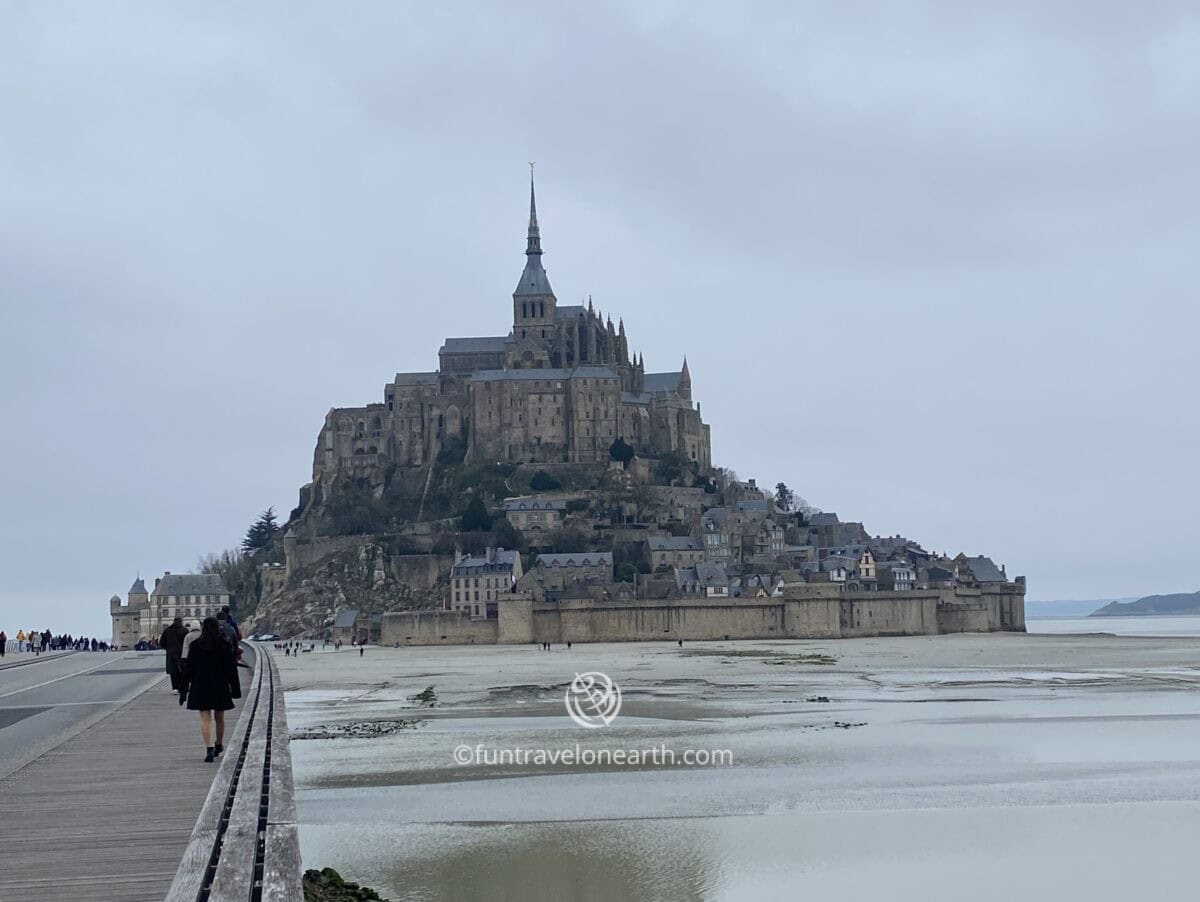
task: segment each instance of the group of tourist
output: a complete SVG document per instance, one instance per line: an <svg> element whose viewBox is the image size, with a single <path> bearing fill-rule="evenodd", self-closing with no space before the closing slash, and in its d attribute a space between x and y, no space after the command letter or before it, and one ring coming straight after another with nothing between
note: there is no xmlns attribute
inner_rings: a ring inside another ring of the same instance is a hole
<svg viewBox="0 0 1200 902"><path fill-rule="evenodd" d="M186 703L188 710L199 711L201 736L206 748L205 763L213 763L224 751L225 712L234 708L233 699L241 697L240 681L237 669L239 665L241 632L229 608L225 606L215 617L185 621L178 616L161 634L157 645L166 652L166 670L170 678L172 691L178 693L180 706Z"/></svg>
<svg viewBox="0 0 1200 902"><path fill-rule="evenodd" d="M302 651L311 652L315 650L315 643L311 642L302 642L298 640L293 640L280 643L275 643L275 649L284 651L285 656L298 656Z"/></svg>
<svg viewBox="0 0 1200 902"><path fill-rule="evenodd" d="M111 647L108 642L102 641L94 637L76 637L69 634L54 635L49 629L43 631L19 629L11 641L5 630L0 630L0 658L7 652L10 641L15 644L14 652L31 652L39 654L49 651L69 650L80 651L109 651Z"/></svg>

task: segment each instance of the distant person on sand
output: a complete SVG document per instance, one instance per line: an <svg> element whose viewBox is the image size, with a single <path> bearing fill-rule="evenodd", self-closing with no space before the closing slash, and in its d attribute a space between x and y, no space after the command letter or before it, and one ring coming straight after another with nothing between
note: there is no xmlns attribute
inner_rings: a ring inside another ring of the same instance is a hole
<svg viewBox="0 0 1200 902"><path fill-rule="evenodd" d="M233 700L241 695L235 659L232 648L222 633L216 617L206 617L202 623L199 637L191 642L187 657L188 709L200 712L201 735L206 747L205 763L209 763L222 753L225 728L224 712L234 708ZM215 742L212 734L215 721Z"/></svg>
<svg viewBox="0 0 1200 902"><path fill-rule="evenodd" d="M181 664L183 644L188 634L188 630L183 624L182 617L175 617L171 625L165 628L161 635L159 643L166 653L166 673L170 676L171 690L177 692L183 687L183 682Z"/></svg>
<svg viewBox="0 0 1200 902"><path fill-rule="evenodd" d="M3 657L6 651L6 645L8 640L6 632L0 629L0 657Z"/></svg>

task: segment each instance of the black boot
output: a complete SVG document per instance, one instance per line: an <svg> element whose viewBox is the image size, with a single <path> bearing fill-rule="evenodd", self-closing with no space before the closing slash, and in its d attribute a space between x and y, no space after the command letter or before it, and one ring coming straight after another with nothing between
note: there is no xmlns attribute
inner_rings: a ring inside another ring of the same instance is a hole
<svg viewBox="0 0 1200 902"><path fill-rule="evenodd" d="M209 746L211 747L207 747L206 755L205 760L204 758L205 763L213 763L215 755L214 752L214 747Z"/></svg>
<svg viewBox="0 0 1200 902"><path fill-rule="evenodd" d="M217 743L214 747L214 752L215 756L220 756L223 751L223 744Z"/></svg>

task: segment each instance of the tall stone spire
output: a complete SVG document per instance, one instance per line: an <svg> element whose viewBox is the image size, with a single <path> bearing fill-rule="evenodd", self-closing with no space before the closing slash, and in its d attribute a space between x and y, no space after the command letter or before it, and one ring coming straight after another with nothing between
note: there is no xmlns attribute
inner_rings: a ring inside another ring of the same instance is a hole
<svg viewBox="0 0 1200 902"><path fill-rule="evenodd" d="M542 250L540 244L540 232L537 220L535 192L533 172L531 165L530 178L530 212L527 236L527 244L526 255L542 255Z"/></svg>
<svg viewBox="0 0 1200 902"><path fill-rule="evenodd" d="M527 235L526 264L514 294L514 299L525 297L537 297L543 300L537 308L538 314L536 318L554 320L553 307L546 304L554 295L541 261L542 251L540 240L540 232L537 219L535 193L532 164L531 163L530 178L530 214ZM515 308L514 320L518 319L515 312L519 308Z"/></svg>

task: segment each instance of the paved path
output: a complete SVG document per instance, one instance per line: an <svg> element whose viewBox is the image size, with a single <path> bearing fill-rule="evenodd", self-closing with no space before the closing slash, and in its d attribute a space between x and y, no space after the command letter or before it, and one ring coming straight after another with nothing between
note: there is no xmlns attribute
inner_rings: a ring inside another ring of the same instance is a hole
<svg viewBox="0 0 1200 902"><path fill-rule="evenodd" d="M72 649L62 651L49 651L44 654L25 652L10 652L0 659L0 671L29 664L42 662L55 658L78 653Z"/></svg>
<svg viewBox="0 0 1200 902"><path fill-rule="evenodd" d="M162 653L88 654L0 673L0 747L15 751L12 761L30 755L19 750L22 741L56 745L0 781L0 902L51 900L161 900L168 892L217 768L204 764L197 714L181 709L162 672ZM80 733L79 710L89 722ZM239 668L245 688L250 672ZM60 737L74 730L78 734L62 742Z"/></svg>
<svg viewBox="0 0 1200 902"><path fill-rule="evenodd" d="M0 779L112 712L138 695L163 675L163 654L151 652L93 653L68 654L0 670Z"/></svg>

